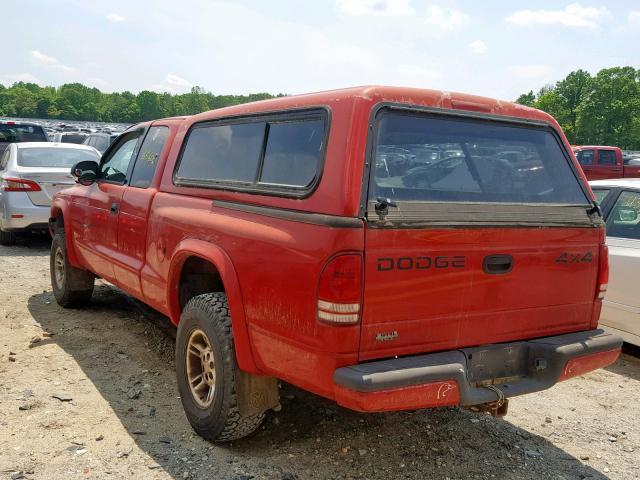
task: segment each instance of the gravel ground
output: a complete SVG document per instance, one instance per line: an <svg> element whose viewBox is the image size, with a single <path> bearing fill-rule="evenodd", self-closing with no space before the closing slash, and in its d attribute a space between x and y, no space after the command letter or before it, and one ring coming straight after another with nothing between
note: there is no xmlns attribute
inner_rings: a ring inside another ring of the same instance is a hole
<svg viewBox="0 0 640 480"><path fill-rule="evenodd" d="M344 410L333 403L284 384L281 389L283 411L271 414L255 436L226 446L213 445L197 437L189 427L180 405L173 370L173 331L165 319L109 285L99 281L92 305L83 310L64 310L56 305L49 283L47 238L34 236L16 247L0 247L0 478L72 479L76 478L223 479L445 479L640 479L640 359L627 353L612 367L560 384L548 391L511 400L509 416L499 419L454 408L412 412L366 415Z"/></svg>

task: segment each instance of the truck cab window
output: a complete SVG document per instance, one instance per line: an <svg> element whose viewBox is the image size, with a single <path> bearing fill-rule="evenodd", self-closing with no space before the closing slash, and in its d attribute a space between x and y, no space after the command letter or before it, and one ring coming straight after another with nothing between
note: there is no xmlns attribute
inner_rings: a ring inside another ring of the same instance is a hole
<svg viewBox="0 0 640 480"><path fill-rule="evenodd" d="M129 166L133 157L140 134L135 132L124 138L117 148L110 153L109 157L104 160L101 164L99 178L109 182L120 183L124 184Z"/></svg>
<svg viewBox="0 0 640 480"><path fill-rule="evenodd" d="M598 155L598 165L616 165L616 152L612 150L599 150Z"/></svg>
<svg viewBox="0 0 640 480"><path fill-rule="evenodd" d="M150 185L154 175L158 161L169 132L169 127L159 126L157 127L151 127L145 137L136 160L131 176L130 186L140 188L146 188Z"/></svg>
<svg viewBox="0 0 640 480"><path fill-rule="evenodd" d="M588 166L593 165L594 161L594 150L581 150L576 153L576 156L578 160L581 165L586 165Z"/></svg>

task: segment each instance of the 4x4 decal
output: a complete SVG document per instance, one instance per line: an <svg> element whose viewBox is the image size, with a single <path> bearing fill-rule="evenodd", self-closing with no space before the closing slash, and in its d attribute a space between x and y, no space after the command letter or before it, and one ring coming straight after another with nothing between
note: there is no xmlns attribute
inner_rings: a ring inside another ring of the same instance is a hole
<svg viewBox="0 0 640 480"><path fill-rule="evenodd" d="M562 253L556 258L555 263L567 264L582 263L591 263L593 260L593 255L591 251L584 253Z"/></svg>

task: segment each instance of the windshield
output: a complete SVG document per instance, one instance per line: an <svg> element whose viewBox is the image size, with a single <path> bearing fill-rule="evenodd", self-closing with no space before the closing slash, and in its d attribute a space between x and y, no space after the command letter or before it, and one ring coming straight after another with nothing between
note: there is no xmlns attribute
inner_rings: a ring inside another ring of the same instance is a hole
<svg viewBox="0 0 640 480"><path fill-rule="evenodd" d="M69 168L78 162L88 160L99 161L99 155L95 152L91 150L68 148L23 148L18 150L18 165L24 167L50 167Z"/></svg>
<svg viewBox="0 0 640 480"><path fill-rule="evenodd" d="M588 205L589 201L553 133L547 129L475 119L459 118L413 112L385 112L379 117L377 141L375 148L375 173L370 195L372 199L380 197L401 201L516 203Z"/></svg>
<svg viewBox="0 0 640 480"><path fill-rule="evenodd" d="M6 124L0 124L0 142L10 143L21 142L30 142L47 141L47 138L43 130L40 126L28 125Z"/></svg>

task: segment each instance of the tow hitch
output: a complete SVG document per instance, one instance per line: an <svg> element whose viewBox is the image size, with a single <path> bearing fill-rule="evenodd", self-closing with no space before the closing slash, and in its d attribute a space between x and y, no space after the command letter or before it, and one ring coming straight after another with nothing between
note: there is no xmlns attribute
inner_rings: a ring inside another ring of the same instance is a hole
<svg viewBox="0 0 640 480"><path fill-rule="evenodd" d="M509 401L501 390L493 385L484 385L484 387L496 393L497 397L496 401L466 407L470 410L476 412L487 412L496 417L504 417L508 412L508 405Z"/></svg>

